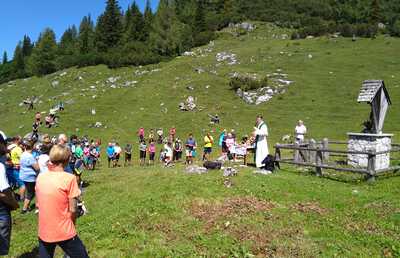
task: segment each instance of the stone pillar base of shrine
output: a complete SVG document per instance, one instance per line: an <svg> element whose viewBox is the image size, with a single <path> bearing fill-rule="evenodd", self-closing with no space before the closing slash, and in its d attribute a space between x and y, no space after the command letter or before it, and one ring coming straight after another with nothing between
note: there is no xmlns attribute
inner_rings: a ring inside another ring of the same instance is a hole
<svg viewBox="0 0 400 258"><path fill-rule="evenodd" d="M393 134L376 134L354 133L348 133L348 151L374 152L387 151L391 149L391 146ZM348 154L348 164L351 166L361 168L368 168L368 155L364 154ZM388 168L390 165L390 153L376 155L374 165L374 170L378 170Z"/></svg>

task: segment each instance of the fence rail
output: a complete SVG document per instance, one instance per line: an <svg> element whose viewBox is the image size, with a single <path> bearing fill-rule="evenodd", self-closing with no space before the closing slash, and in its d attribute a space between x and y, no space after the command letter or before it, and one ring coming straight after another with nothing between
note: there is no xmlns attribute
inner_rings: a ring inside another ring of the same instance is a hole
<svg viewBox="0 0 400 258"><path fill-rule="evenodd" d="M388 150L376 152L377 151L358 151L338 150L329 148L329 144L347 144L347 142L341 141L329 141L327 138L322 141L311 140L307 143L283 144L278 143L274 146L275 150L275 159L277 162L301 166L311 167L315 168L315 172L317 176L322 176L322 169L328 169L332 170L356 173L362 174L366 176L367 180L371 181L375 180L376 175L387 172L400 170L400 164L396 166L391 166L381 169L376 169L376 162L377 156L393 153L400 153L400 144L392 144L392 148ZM363 167L344 167L329 163L330 157L346 157L346 164L348 155L363 155L367 156L367 166ZM293 151L293 156L290 158L282 158L282 151L284 150Z"/></svg>

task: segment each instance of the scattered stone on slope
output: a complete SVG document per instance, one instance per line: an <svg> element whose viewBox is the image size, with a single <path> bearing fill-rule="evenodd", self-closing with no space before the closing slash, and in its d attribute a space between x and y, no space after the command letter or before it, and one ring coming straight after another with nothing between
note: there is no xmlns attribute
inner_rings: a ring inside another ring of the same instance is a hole
<svg viewBox="0 0 400 258"><path fill-rule="evenodd" d="M222 62L227 62L228 65L232 65L239 64L236 54L235 54L228 52L219 52L221 53L217 53L216 58L217 62L221 63Z"/></svg>
<svg viewBox="0 0 400 258"><path fill-rule="evenodd" d="M236 24L230 23L229 26L231 28L239 28L244 30L248 32L251 32L255 30L256 28L257 27L253 24L248 22L244 22Z"/></svg>
<svg viewBox="0 0 400 258"><path fill-rule="evenodd" d="M203 174L208 172L208 170L206 168L195 165L190 166L186 167L185 172L187 174Z"/></svg>
<svg viewBox="0 0 400 258"><path fill-rule="evenodd" d="M195 98L193 96L189 96L184 102L179 103L179 107L178 105L180 111L191 111L195 110L197 106L195 102L196 102Z"/></svg>
<svg viewBox="0 0 400 258"><path fill-rule="evenodd" d="M201 67L197 67L196 69L195 67L195 72L199 74L203 73L206 71Z"/></svg>
<svg viewBox="0 0 400 258"><path fill-rule="evenodd" d="M286 88L294 82L287 79L288 75L282 72L282 69L277 69L276 72L267 75L268 79L268 86L253 90L245 91L240 88L236 90L236 95L243 99L247 104L258 105L269 101L274 95L282 94L286 92ZM243 76L252 80L259 80L259 76L256 74L241 74L237 72L233 72L229 74L229 78L242 77Z"/></svg>
<svg viewBox="0 0 400 258"><path fill-rule="evenodd" d="M51 83L52 87L57 87L59 85L59 81L55 80L57 81L52 81Z"/></svg>

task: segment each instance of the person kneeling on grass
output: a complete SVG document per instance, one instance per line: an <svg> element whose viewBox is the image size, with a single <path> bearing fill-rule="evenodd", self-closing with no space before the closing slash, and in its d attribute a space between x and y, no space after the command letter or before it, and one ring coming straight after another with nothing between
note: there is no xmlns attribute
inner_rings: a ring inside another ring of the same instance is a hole
<svg viewBox="0 0 400 258"><path fill-rule="evenodd" d="M76 180L74 176L64 171L64 168L68 163L71 153L65 146L55 145L50 152L50 157L49 172L39 174L36 184L37 204L39 211L38 226L39 248L39 257L53 257L55 249L57 245L71 258L84 258L89 257L85 247L78 236L75 228L75 224L78 213L78 198L81 193Z"/></svg>

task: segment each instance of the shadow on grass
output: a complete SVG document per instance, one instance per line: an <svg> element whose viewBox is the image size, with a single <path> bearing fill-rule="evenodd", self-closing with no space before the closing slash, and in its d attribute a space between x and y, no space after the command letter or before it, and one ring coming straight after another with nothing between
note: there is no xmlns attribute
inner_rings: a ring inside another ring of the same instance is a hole
<svg viewBox="0 0 400 258"><path fill-rule="evenodd" d="M21 258L35 258L39 257L38 247L34 247L30 252L27 252L22 254L16 257Z"/></svg>

